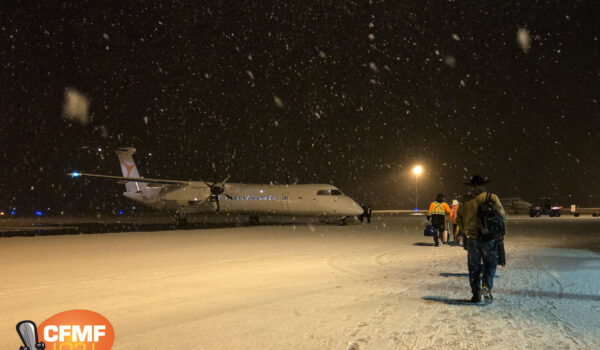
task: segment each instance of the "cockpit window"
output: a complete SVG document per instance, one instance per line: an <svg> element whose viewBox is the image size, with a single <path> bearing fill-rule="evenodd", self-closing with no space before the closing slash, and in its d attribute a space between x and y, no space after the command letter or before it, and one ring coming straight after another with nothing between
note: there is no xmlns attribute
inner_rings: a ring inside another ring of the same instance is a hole
<svg viewBox="0 0 600 350"><path fill-rule="evenodd" d="M336 196L343 195L342 192L336 189L330 189L326 190L318 190L317 195L334 195Z"/></svg>

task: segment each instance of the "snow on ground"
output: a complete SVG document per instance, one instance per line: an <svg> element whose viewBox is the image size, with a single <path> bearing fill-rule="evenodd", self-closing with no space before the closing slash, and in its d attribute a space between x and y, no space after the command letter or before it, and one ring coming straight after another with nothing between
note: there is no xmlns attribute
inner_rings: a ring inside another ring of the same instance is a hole
<svg viewBox="0 0 600 350"><path fill-rule="evenodd" d="M507 243L507 268L499 268L494 290L496 301L488 306L458 305L451 301L470 297L466 265L466 252L458 246L432 247L430 238L422 236L422 217L398 216L375 217L372 224L341 226L313 225L245 227L199 230L0 238L0 349L18 349L20 343L14 326L26 318L40 323L55 313L72 309L91 309L110 319L116 331L115 349L478 349L600 349L600 220L590 218L510 219Z"/></svg>

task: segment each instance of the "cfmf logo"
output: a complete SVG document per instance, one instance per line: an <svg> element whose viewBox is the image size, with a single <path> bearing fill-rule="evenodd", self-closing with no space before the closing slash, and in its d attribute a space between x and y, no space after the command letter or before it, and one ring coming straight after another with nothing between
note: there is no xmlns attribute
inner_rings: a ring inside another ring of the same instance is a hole
<svg viewBox="0 0 600 350"><path fill-rule="evenodd" d="M23 343L19 350L110 350L114 341L114 329L108 320L101 315L95 312L87 310L70 310L55 315L49 318L37 327L33 321L22 321L17 324L17 331Z"/></svg>

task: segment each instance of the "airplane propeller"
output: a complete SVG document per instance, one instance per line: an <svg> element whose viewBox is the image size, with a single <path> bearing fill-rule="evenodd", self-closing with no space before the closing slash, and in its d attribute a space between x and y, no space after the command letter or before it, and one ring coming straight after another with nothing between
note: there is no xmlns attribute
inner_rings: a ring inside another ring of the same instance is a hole
<svg viewBox="0 0 600 350"><path fill-rule="evenodd" d="M233 199L232 197L225 193L223 192L225 191L224 186L226 182L230 179L230 175L228 177L219 183L213 182L215 183L210 184L206 182L204 182L210 189L211 194L210 195L209 199L211 202L215 202L217 207L216 211L218 212L220 209L219 199L219 195L222 194L224 195L231 200Z"/></svg>

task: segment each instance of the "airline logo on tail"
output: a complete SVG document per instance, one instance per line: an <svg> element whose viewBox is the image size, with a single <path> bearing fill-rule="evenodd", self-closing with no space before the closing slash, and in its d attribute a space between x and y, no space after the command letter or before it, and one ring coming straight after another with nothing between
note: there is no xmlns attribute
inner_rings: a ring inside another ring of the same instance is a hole
<svg viewBox="0 0 600 350"><path fill-rule="evenodd" d="M130 165L125 162L127 161L122 161L122 165L124 166L127 171L127 173L125 177L130 177L130 174L133 169L134 169L135 165L134 163L130 164Z"/></svg>

